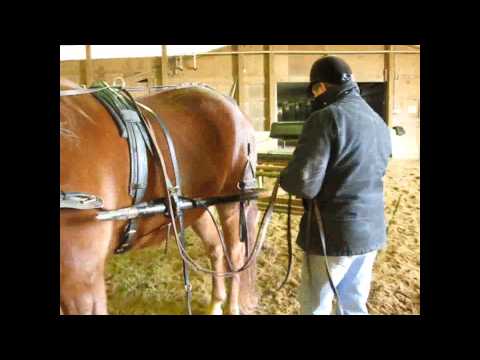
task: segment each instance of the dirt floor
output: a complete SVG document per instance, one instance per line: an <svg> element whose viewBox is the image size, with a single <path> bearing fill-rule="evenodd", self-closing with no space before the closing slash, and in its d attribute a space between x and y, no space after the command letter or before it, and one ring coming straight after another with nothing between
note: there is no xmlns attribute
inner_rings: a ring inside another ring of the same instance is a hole
<svg viewBox="0 0 480 360"><path fill-rule="evenodd" d="M400 202L389 230L389 241L387 247L380 251L374 269L374 274L368 307L371 314L420 314L420 240L419 233L420 199L420 176L419 161L411 160L391 160L385 179L385 207L387 222L390 219L400 197ZM165 247L145 249L114 257L107 263L107 284L109 304L109 313L114 314L184 314L184 298L181 261L174 243L170 243L166 254ZM287 262L286 225L286 214L274 214L267 238L258 260L257 286L260 297L260 302L256 314L275 314L279 315L298 314L299 308L296 298L300 277L302 251L295 245L293 270L289 281L280 292L275 290L284 277ZM208 275L192 272L193 299L192 306L194 314L203 314L208 306L211 290L211 279ZM208 266L208 261L200 241L192 231L187 231L188 252L204 266ZM293 216L294 238L300 220L299 216Z"/></svg>

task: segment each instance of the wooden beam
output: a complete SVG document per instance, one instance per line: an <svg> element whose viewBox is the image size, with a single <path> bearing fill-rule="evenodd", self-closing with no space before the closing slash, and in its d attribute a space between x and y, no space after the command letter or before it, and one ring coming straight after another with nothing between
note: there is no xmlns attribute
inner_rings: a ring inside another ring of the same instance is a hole
<svg viewBox="0 0 480 360"><path fill-rule="evenodd" d="M85 71L85 83L87 87L91 85L95 80L95 78L93 70L93 64L91 56L91 45L85 45L86 49Z"/></svg>
<svg viewBox="0 0 480 360"><path fill-rule="evenodd" d="M385 54L385 79L387 83L386 111L386 122L388 126L392 125L393 118L393 114L395 102L395 57L396 55L392 53L387 53L389 54ZM385 48L387 50L394 50L394 45L386 45Z"/></svg>
<svg viewBox="0 0 480 360"><path fill-rule="evenodd" d="M274 70L274 53L270 53L266 55L265 64L265 76L266 98L266 107L264 127L263 131L270 131L272 123L277 121L277 110L276 87L276 82ZM265 48L266 51L272 51L272 45L266 45Z"/></svg>
<svg viewBox="0 0 480 360"><path fill-rule="evenodd" d="M168 85L168 61L167 46L162 44L161 68L160 75L160 86Z"/></svg>
<svg viewBox="0 0 480 360"><path fill-rule="evenodd" d="M237 63L236 73L237 81L237 94L236 99L238 103L241 110L246 112L246 100L245 75L244 71L245 69L245 63L244 56L246 55L240 54L235 55L237 58L236 64ZM235 51L241 51L241 45L234 45Z"/></svg>

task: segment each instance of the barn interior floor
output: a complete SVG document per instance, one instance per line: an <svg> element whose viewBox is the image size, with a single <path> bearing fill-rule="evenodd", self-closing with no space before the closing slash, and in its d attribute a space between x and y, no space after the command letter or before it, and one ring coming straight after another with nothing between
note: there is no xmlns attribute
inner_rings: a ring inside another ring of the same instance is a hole
<svg viewBox="0 0 480 360"><path fill-rule="evenodd" d="M420 314L420 304L420 165L418 160L395 160L390 162L385 179L385 204L386 220L390 220L399 198L401 199L394 218L391 222L388 245L380 251L376 261L368 306L370 314ZM184 314L184 297L182 277L182 265L177 251L172 241L166 254L164 247L143 249L111 258L107 265L107 284L109 304L109 313L114 314ZM298 314L299 308L296 298L300 277L302 252L295 244L293 270L289 281L280 292L275 290L284 277L287 257L286 230L286 214L274 214L267 239L258 260L257 275L257 288L261 299L255 314L275 314L279 315ZM209 303L211 291L211 281L208 275L192 272L193 300L192 305L194 314L204 314ZM192 231L187 231L188 252L203 265L208 267L208 261L201 242ZM294 238L300 220L299 216L293 216Z"/></svg>

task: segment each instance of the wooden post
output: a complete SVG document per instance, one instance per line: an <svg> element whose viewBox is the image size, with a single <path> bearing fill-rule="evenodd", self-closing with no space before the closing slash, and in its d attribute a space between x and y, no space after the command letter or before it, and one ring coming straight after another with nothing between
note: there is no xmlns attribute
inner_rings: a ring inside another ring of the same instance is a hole
<svg viewBox="0 0 480 360"><path fill-rule="evenodd" d="M395 107L395 54L391 53L387 53L385 56L385 79L387 82L386 112L386 122L388 126L392 125L393 116L393 112ZM386 45L384 50L394 50L394 45Z"/></svg>
<svg viewBox="0 0 480 360"><path fill-rule="evenodd" d="M85 65L86 63L85 70L85 82L87 87L91 85L95 79L94 78L93 65L91 55L91 45L85 45L86 51L86 56Z"/></svg>
<svg viewBox="0 0 480 360"><path fill-rule="evenodd" d="M277 112L276 89L276 82L274 70L274 54L271 53L266 55L265 68L265 77L266 99L266 112L264 126L264 131L270 131L272 123L277 121ZM272 45L266 45L265 48L266 51L272 51L273 48Z"/></svg>
<svg viewBox="0 0 480 360"><path fill-rule="evenodd" d="M236 99L238 103L241 110L246 112L245 103L246 103L245 82L244 68L245 66L244 55L242 54L235 55L237 58L237 67L236 71L237 79L237 97ZM235 45L235 51L241 51L241 45Z"/></svg>
<svg viewBox="0 0 480 360"><path fill-rule="evenodd" d="M161 68L160 75L160 86L163 86L168 84L168 61L167 46L162 44Z"/></svg>

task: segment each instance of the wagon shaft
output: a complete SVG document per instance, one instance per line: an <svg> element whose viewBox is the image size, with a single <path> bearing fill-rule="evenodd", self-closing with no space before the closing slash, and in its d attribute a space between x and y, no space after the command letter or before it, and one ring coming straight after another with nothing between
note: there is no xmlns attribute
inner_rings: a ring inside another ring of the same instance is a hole
<svg viewBox="0 0 480 360"><path fill-rule="evenodd" d="M112 220L126 220L141 217L155 215L159 214L163 215L167 215L167 201L165 198L161 198L148 202L144 202L130 207L108 211L101 211L96 217L97 220L105 221ZM219 204L243 201L254 200L258 198L263 189L255 189L236 194L224 196L211 197L204 199L191 199L183 197L179 197L177 207L180 211L202 207L207 207Z"/></svg>

